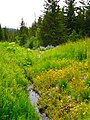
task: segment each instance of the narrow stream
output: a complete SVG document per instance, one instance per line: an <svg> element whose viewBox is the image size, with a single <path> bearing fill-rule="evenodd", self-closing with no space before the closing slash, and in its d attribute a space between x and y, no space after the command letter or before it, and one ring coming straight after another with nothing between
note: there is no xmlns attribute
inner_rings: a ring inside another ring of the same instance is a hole
<svg viewBox="0 0 90 120"><path fill-rule="evenodd" d="M39 95L34 91L33 90L33 85L31 84L28 88L29 97L32 105L35 106L36 112L38 112L40 115L41 116L40 120L52 120L48 118L45 113L40 113L38 107L37 103L39 98Z"/></svg>

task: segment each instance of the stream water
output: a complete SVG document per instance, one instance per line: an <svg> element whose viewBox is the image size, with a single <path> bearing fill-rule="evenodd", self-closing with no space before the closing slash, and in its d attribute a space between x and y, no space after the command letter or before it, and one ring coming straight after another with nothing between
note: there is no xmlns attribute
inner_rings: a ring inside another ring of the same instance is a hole
<svg viewBox="0 0 90 120"><path fill-rule="evenodd" d="M33 85L31 83L30 86L28 88L29 97L32 105L35 106L36 112L38 112L41 118L39 119L42 120L52 120L48 118L45 113L40 113L40 112L38 108L37 101L38 103L39 95L34 91L33 90Z"/></svg>

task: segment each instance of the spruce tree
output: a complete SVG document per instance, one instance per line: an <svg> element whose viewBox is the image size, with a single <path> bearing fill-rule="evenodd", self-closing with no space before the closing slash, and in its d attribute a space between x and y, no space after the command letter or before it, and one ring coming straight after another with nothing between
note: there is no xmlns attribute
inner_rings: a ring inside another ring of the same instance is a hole
<svg viewBox="0 0 90 120"><path fill-rule="evenodd" d="M0 41L4 40L3 39L3 31L1 27L1 23L0 26Z"/></svg>
<svg viewBox="0 0 90 120"><path fill-rule="evenodd" d="M68 29L68 34L71 34L73 30L75 30L76 23L76 19L75 15L76 7L75 8L76 3L75 0L65 0L66 6L66 25Z"/></svg>
<svg viewBox="0 0 90 120"><path fill-rule="evenodd" d="M77 18L77 22L76 26L80 32L81 34L82 32L82 35L89 37L90 37L90 1L89 0L85 1L83 0L78 1L82 4L81 5L79 8L78 17Z"/></svg>
<svg viewBox="0 0 90 120"><path fill-rule="evenodd" d="M30 37L33 36L35 37L36 36L37 24L35 20L32 24L32 25L29 29Z"/></svg>
<svg viewBox="0 0 90 120"><path fill-rule="evenodd" d="M9 37L9 34L7 29L6 27L3 29L4 33L4 40L7 41L8 41Z"/></svg>
<svg viewBox="0 0 90 120"><path fill-rule="evenodd" d="M75 26L75 31L82 36L86 35L85 34L85 11L83 7L79 6L77 9L76 23Z"/></svg>
<svg viewBox="0 0 90 120"><path fill-rule="evenodd" d="M66 33L65 32L64 20L63 22L62 18L63 18L61 13L59 5L58 5L60 0L47 0L46 2L45 0L44 10L45 8L44 12L44 16L42 22L41 28L40 29L41 39L43 40L44 46L51 45L55 46L61 44L59 43L63 43L65 39L65 37L64 39Z"/></svg>
<svg viewBox="0 0 90 120"><path fill-rule="evenodd" d="M86 34L89 38L90 36L90 0L87 0L86 7L86 17L85 26Z"/></svg>
<svg viewBox="0 0 90 120"><path fill-rule="evenodd" d="M24 46L27 41L28 33L28 29L25 25L25 23L23 19L22 17L22 19L20 29L19 33L20 41L20 45L23 46Z"/></svg>

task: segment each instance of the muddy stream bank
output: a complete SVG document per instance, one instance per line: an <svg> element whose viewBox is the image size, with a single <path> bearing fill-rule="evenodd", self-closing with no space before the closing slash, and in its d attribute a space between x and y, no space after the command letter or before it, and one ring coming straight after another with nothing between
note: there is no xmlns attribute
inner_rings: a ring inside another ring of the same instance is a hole
<svg viewBox="0 0 90 120"><path fill-rule="evenodd" d="M31 85L28 87L28 92L30 100L32 105L35 106L36 111L40 116L40 120L52 120L48 118L45 113L40 113L37 103L39 98L39 96L33 89L33 84L29 84Z"/></svg>

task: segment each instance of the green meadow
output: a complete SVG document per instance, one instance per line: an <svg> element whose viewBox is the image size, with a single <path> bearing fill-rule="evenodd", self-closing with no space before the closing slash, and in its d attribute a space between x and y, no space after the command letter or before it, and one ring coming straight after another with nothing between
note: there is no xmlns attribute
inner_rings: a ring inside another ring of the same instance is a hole
<svg viewBox="0 0 90 120"><path fill-rule="evenodd" d="M88 38L84 40L83 39L76 42L69 42L56 47L52 47L48 49L44 49L42 50L38 49L36 50L32 50L21 47L14 43L7 43L9 42L0 43L0 120L39 120L39 116L35 111L35 109L31 104L29 99L27 90L30 83L31 81L35 87L33 88L40 96L38 103L40 111L45 112L51 120L90 120L90 66L90 39Z"/></svg>
<svg viewBox="0 0 90 120"><path fill-rule="evenodd" d="M25 72L26 67L31 65L32 63L32 59L31 61L32 56L32 52L29 52L25 49L21 47L20 47L14 43L0 43L0 120L39 120L39 117L35 111L34 107L31 106L30 101L28 97L28 94L27 89L29 84L30 84L28 80L27 79Z"/></svg>

